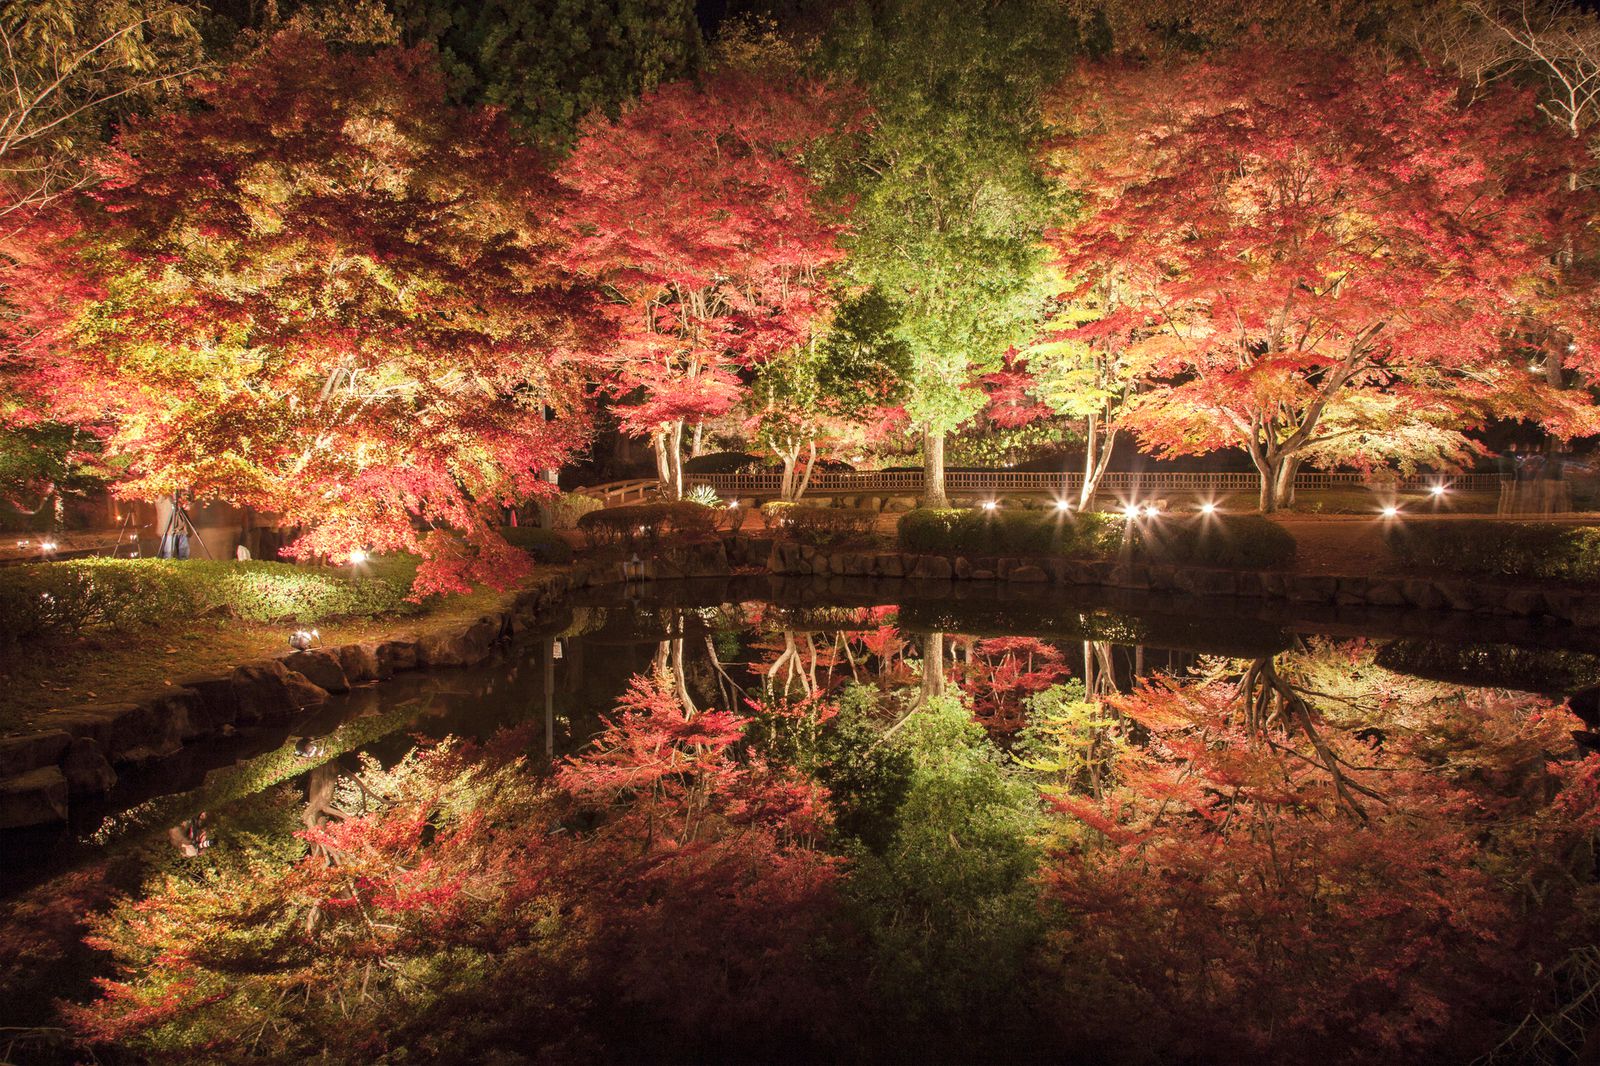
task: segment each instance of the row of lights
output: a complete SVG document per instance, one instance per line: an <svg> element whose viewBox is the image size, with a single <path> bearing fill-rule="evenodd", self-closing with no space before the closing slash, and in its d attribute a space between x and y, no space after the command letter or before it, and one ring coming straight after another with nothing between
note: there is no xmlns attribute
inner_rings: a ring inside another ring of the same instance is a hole
<svg viewBox="0 0 1600 1066"><path fill-rule="evenodd" d="M1161 510L1154 504L1143 504L1127 503L1122 508L1122 513L1131 520L1142 516L1152 518L1159 516ZM1210 515L1217 513L1219 509L1213 501L1204 501L1197 507L1200 514ZM1390 504L1381 509L1381 515L1386 518L1395 518L1402 512L1397 505ZM1447 485L1435 484L1429 488L1429 494L1436 499L1442 498L1448 491ZM1069 501L1063 499L1056 501L1055 510L1064 513L1070 511L1071 505ZM983 510L989 512L998 511L999 503L994 500L986 500L981 505Z"/></svg>
<svg viewBox="0 0 1600 1066"><path fill-rule="evenodd" d="M1146 517L1156 517L1161 513L1159 507L1154 504L1141 505L1130 503L1123 506L1122 513L1129 518L1136 518L1142 514ZM1210 515L1217 512L1218 506L1210 500L1199 504L1199 513ZM996 500L987 500L980 505L984 511L991 512L998 510L1000 505ZM1071 503L1065 499L1056 501L1055 510L1064 513L1071 511Z"/></svg>

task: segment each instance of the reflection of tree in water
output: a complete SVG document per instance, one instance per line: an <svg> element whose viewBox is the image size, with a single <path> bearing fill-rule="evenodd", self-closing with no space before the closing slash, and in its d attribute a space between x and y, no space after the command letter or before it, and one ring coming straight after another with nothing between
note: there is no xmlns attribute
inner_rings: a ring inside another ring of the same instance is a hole
<svg viewBox="0 0 1600 1066"><path fill-rule="evenodd" d="M333 820L342 821L368 812L368 801L378 802L359 770L344 771L340 759L332 759L315 767L306 776L306 804L300 820L307 830L313 830ZM323 842L312 844L311 852L329 865L337 865L340 857L338 852Z"/></svg>

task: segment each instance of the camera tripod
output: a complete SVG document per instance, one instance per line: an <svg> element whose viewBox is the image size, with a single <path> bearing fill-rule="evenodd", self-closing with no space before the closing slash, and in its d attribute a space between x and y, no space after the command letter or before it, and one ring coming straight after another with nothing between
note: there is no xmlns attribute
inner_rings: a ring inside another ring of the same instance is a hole
<svg viewBox="0 0 1600 1066"><path fill-rule="evenodd" d="M172 511L161 534L159 545L159 555L163 558L188 558L187 542L191 538L199 544L207 559L211 559L212 555L183 504L179 492L172 495Z"/></svg>

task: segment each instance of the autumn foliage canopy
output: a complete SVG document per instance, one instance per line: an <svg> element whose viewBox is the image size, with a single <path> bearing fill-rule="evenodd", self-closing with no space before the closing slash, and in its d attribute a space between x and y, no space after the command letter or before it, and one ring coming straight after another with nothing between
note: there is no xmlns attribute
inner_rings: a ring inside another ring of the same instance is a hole
<svg viewBox="0 0 1600 1066"><path fill-rule="evenodd" d="M573 194L567 224L572 234L571 262L605 287L607 315L616 328L615 350L604 361L624 430L653 442L663 483L674 495L682 492L681 458L685 428L730 412L747 391L741 373L807 341L827 305L819 270L838 257L838 223L829 218L800 156L843 114L844 100L808 80L790 84L729 70L696 85L681 82L648 94L613 123L600 116L591 121L559 176Z"/></svg>
<svg viewBox="0 0 1600 1066"><path fill-rule="evenodd" d="M1073 300L1100 291L1101 314L1066 335L1117 354L1127 374L1151 381L1123 422L1157 453L1186 454L1242 446L1264 476L1263 508L1284 500L1300 463L1374 465L1388 460L1448 465L1474 448L1464 433L1495 417L1535 417L1566 436L1594 431L1594 412L1583 395L1548 387L1510 340L1531 305L1573 343L1556 357L1574 368L1593 360L1592 298L1563 273L1561 252L1578 231L1585 198L1568 185L1582 147L1538 122L1525 96L1495 90L1467 104L1455 82L1412 65L1330 55L1245 52L1183 62L1089 67L1065 86L1058 101L1063 178L1086 197L1084 217L1053 236Z"/></svg>
<svg viewBox="0 0 1600 1066"><path fill-rule="evenodd" d="M559 194L535 154L514 145L501 116L447 106L440 79L426 50L337 56L315 38L287 32L213 82L196 87L190 108L126 127L99 165L99 181L72 217L32 229L7 294L21 309L26 346L19 383L61 420L100 427L108 460L126 467L119 491L145 499L181 489L274 513L303 530L295 552L343 559L351 550L416 551L428 556L419 590L459 588L468 580L500 580L518 572L519 560L490 530L501 504L536 492L538 471L558 467L583 437L579 358L591 303L561 266L565 243L555 223ZM445 527L465 534L467 547L428 532Z"/></svg>

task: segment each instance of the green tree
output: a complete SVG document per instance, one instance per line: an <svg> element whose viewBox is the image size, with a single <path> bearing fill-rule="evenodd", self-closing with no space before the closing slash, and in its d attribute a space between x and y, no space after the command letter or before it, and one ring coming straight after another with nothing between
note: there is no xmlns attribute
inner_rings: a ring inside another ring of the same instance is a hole
<svg viewBox="0 0 1600 1066"><path fill-rule="evenodd" d="M199 66L199 37L194 25L196 10L191 4L161 0L0 0L0 71L4 74L5 92L0 98L0 217L47 202L84 181L87 175L81 164L109 120L165 95Z"/></svg>
<svg viewBox="0 0 1600 1066"><path fill-rule="evenodd" d="M836 448L864 444L873 431L872 412L901 403L905 395L905 381L912 367L909 347L897 334L898 319L895 306L874 289L843 301L829 329L821 336L760 367L752 392L752 406L758 440L778 457L783 469L781 499L796 500L804 493L816 461L819 444L832 444ZM801 464L801 452L807 452L807 460Z"/></svg>
<svg viewBox="0 0 1600 1066"><path fill-rule="evenodd" d="M1075 48L1075 35L1059 7L1034 0L992 0L954 5L941 0L885 0L861 4L838 20L824 53L826 61L864 86L875 115L870 132L840 174L855 202L850 267L859 282L876 286L901 307L900 333L912 356L906 412L923 439L927 502L944 504L944 438L974 415L986 401L974 378L997 365L1004 352L1030 335L1049 288L1039 238L1055 212L1051 192L1037 165L1041 91L1061 75Z"/></svg>
<svg viewBox="0 0 1600 1066"><path fill-rule="evenodd" d="M480 4L460 0L392 0L407 43L434 42L458 99L469 102L504 106L521 132L536 144L559 151L572 145L579 122L595 109L617 118L621 104L664 83L691 74L700 66L702 46L691 0L489 0Z"/></svg>

